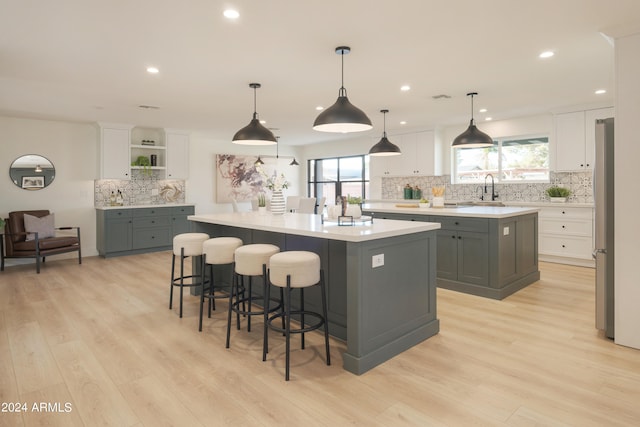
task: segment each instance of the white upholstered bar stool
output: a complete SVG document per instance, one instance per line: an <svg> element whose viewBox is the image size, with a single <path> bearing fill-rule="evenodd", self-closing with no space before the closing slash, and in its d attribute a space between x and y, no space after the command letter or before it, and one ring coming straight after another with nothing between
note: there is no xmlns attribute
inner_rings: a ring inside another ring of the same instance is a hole
<svg viewBox="0 0 640 427"><path fill-rule="evenodd" d="M237 330L240 330L240 315L247 316L247 330L251 331L251 317L257 315L263 316L265 322L268 313L281 308L281 304L272 307L269 301L266 297L268 285L267 271L270 257L279 252L279 247L271 244L248 244L235 249L235 259L234 264L235 274L229 296L228 319L227 329L226 348L230 347L230 335L232 316L232 312L236 313ZM262 277L262 295L258 297L252 296L252 281L254 277ZM253 304L258 300L262 302L262 307L257 307ZM244 284L244 279L248 277L248 284Z"/></svg>
<svg viewBox="0 0 640 427"><path fill-rule="evenodd" d="M184 268L185 257L202 256L202 247L204 242L211 237L205 233L182 233L173 237L173 249L171 274L170 295L169 309L172 309L173 297L173 288L177 286L180 288L180 305L179 314L181 319L183 312L183 291L184 287L204 286L201 275L185 275ZM176 256L180 256L180 275L176 277L175 272L175 264Z"/></svg>
<svg viewBox="0 0 640 427"><path fill-rule="evenodd" d="M273 255L269 262L269 283L284 290L284 311L273 315L266 320L263 345L263 361L265 361L268 350L268 328L285 334L286 346L286 355L285 380L289 381L290 363L290 337L292 333L301 333L301 348L305 349L304 334L317 329L324 325L324 330L326 357L326 364L330 366L330 354L328 330L326 293L324 279L324 273L321 267L320 257L316 253L305 251L285 251ZM305 310L304 305L304 288L320 285L322 313ZM292 290L297 288L300 290L300 296L299 309L291 309ZM300 323L300 328L291 329L292 316L296 316ZM274 321L279 318L284 318L284 328L274 325ZM314 318L317 322L309 324L308 317ZM269 287L266 294L269 298Z"/></svg>
<svg viewBox="0 0 640 427"><path fill-rule="evenodd" d="M233 265L235 250L243 245L243 241L235 237L217 237L206 240L202 246L202 261L203 265L201 283L209 283L207 293L204 289L201 293L199 323L199 331L202 331L203 313L203 307L206 298L208 301L208 316L210 319L212 309L215 310L215 299L228 297L226 293L215 293L221 290L221 279L214 276L213 265ZM233 281L233 268L232 266L229 284L229 293L231 290L231 284ZM209 280L206 279L206 274L207 266L209 271Z"/></svg>

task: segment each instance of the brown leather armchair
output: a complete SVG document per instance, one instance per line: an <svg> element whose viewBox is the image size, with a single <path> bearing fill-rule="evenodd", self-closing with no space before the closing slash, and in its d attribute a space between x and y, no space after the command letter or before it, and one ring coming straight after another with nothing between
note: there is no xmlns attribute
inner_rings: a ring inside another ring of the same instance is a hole
<svg viewBox="0 0 640 427"><path fill-rule="evenodd" d="M40 274L40 259L44 264L46 256L77 251L79 264L82 264L80 231L80 227L56 227L55 230L76 230L76 235L59 236L43 238L40 239L37 232L27 232L25 228L24 215L26 214L41 218L50 214L49 210L34 210L30 211L18 211L10 212L5 224L4 235L0 235L0 271L4 271L4 262L5 258L36 258L36 271ZM27 241L27 235L34 235L33 239Z"/></svg>

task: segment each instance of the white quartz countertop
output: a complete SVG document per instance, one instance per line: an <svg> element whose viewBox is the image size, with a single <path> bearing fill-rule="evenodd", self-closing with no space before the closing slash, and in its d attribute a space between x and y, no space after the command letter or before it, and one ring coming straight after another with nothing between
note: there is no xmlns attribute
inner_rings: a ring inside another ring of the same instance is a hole
<svg viewBox="0 0 640 427"><path fill-rule="evenodd" d="M286 213L282 215L262 214L255 212L239 212L237 213L205 214L187 216L189 220L199 222L281 233L353 242L360 242L398 236L439 229L440 223L376 219L372 222L360 223L353 225L340 226L336 223L327 221L323 224L320 215L293 213Z"/></svg>
<svg viewBox="0 0 640 427"><path fill-rule="evenodd" d="M397 213L421 215L433 215L444 216L467 217L490 218L506 218L534 213L540 210L536 207L511 207L507 206L503 207L491 206L467 206L438 208L406 207L397 207L395 203L367 203L362 206L363 211L390 213ZM411 203L412 202L404 202L400 204Z"/></svg>
<svg viewBox="0 0 640 427"><path fill-rule="evenodd" d="M185 203L181 204L179 203L171 204L159 204L137 205L133 205L111 206L105 206L95 207L96 210L104 210L125 209L151 208L169 207L194 206L194 204Z"/></svg>

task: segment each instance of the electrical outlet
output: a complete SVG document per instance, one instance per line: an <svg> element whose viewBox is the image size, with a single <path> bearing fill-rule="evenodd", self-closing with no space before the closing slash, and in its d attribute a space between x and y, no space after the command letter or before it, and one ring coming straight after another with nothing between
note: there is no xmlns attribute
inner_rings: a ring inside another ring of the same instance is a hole
<svg viewBox="0 0 640 427"><path fill-rule="evenodd" d="M507 226L506 225L503 229L503 235L505 236L509 235L510 231L509 227Z"/></svg>
<svg viewBox="0 0 640 427"><path fill-rule="evenodd" d="M384 254L380 254L372 256L372 268L375 268L380 267L384 265Z"/></svg>

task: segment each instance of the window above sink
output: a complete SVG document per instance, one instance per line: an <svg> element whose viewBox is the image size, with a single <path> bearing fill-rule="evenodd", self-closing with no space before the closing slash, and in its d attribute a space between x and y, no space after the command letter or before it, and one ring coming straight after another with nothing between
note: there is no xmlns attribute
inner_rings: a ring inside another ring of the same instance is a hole
<svg viewBox="0 0 640 427"><path fill-rule="evenodd" d="M481 148L457 148L453 150L454 167L453 182L458 184L473 183L484 183L485 176L490 173L495 177L495 181L503 183L532 182L549 182L549 139L547 135L540 135L528 137L494 138L494 146Z"/></svg>

